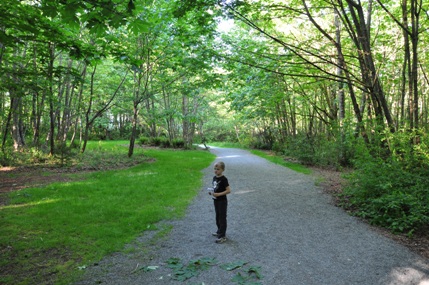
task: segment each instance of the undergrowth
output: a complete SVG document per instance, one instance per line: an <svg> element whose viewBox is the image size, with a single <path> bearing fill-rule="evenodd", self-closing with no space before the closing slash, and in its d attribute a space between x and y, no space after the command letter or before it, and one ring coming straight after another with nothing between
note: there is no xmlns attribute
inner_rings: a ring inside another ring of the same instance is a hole
<svg viewBox="0 0 429 285"><path fill-rule="evenodd" d="M409 133L399 133L395 134L387 134L383 147L368 149L362 144L356 145L358 155L354 161L355 171L348 176L350 184L344 191L342 198L342 205L351 210L355 215L366 219L372 224L388 228L395 233L407 233L410 237L415 232L420 230L429 224L429 153L427 141L422 141L418 144L409 143L415 134ZM386 148L390 151L386 156Z"/></svg>

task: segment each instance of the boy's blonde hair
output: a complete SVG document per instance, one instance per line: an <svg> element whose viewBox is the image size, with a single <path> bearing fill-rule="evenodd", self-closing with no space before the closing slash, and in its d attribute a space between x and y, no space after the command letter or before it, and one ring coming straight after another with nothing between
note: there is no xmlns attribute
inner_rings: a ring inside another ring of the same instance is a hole
<svg viewBox="0 0 429 285"><path fill-rule="evenodd" d="M225 163L221 161L219 162L218 162L214 165L219 167L223 170L225 170Z"/></svg>

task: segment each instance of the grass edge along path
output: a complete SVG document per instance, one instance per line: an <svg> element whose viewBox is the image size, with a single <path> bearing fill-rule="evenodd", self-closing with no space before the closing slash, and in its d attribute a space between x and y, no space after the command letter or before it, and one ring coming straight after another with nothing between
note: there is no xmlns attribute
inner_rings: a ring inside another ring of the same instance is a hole
<svg viewBox="0 0 429 285"><path fill-rule="evenodd" d="M195 150L190 151L174 150L152 150L142 149L143 153L155 160L126 169L96 172L89 174L85 180L71 183L55 183L39 188L29 188L11 193L9 204L0 208L0 253L2 257L0 261L0 284L69 284L83 272L85 265L99 261L104 256L114 252L124 250L124 246L147 230L155 230L154 224L162 220L175 219L183 216L189 204L201 188L202 182L202 169L208 167L215 157L207 151Z"/></svg>

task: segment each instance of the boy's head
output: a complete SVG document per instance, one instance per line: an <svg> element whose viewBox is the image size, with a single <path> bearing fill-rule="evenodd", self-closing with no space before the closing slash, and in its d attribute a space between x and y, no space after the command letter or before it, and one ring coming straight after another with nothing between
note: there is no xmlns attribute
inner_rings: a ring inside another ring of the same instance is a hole
<svg viewBox="0 0 429 285"><path fill-rule="evenodd" d="M218 161L215 165L215 167L218 167L222 169L223 170L225 170L225 163L221 161L219 163Z"/></svg>
<svg viewBox="0 0 429 285"><path fill-rule="evenodd" d="M214 166L214 170L215 174L217 177L221 177L223 174L224 169L225 171L225 164L222 162L217 162Z"/></svg>

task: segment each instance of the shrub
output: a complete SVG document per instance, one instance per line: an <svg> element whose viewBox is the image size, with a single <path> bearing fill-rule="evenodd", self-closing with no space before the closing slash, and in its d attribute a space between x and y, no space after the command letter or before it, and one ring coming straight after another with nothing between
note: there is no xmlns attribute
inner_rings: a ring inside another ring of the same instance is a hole
<svg viewBox="0 0 429 285"><path fill-rule="evenodd" d="M143 136L138 138L138 140L141 145L158 146L156 147L167 148L171 148L169 147L176 148L184 148L185 144L183 139L174 139L170 142L169 138L163 137L159 137L151 138Z"/></svg>
<svg viewBox="0 0 429 285"><path fill-rule="evenodd" d="M183 148L185 147L185 143L183 139L173 139L172 143L172 147L175 148Z"/></svg>
<svg viewBox="0 0 429 285"><path fill-rule="evenodd" d="M153 138L148 138L148 140L145 144L147 145L160 147L162 148L166 148L170 147L170 143L168 139L165 137L151 137Z"/></svg>
<svg viewBox="0 0 429 285"><path fill-rule="evenodd" d="M80 147L79 141L75 140L71 143L70 143L69 147L72 149L79 149Z"/></svg>
<svg viewBox="0 0 429 285"><path fill-rule="evenodd" d="M370 223L389 228L394 232L406 232L411 235L415 231L420 229L429 223L429 194L427 190L429 183L429 161L424 151L420 152L415 149L421 149L420 145L411 144L409 138L404 138L403 134L394 135L390 134L387 138L390 154L387 158L369 154L386 153L387 150L369 149L365 152L362 148L354 162L356 170L349 177L350 185L344 190L343 205L353 208L356 215L367 219Z"/></svg>
<svg viewBox="0 0 429 285"><path fill-rule="evenodd" d="M139 137L138 141L140 145L149 145L150 143L150 138L144 136L140 136L142 137Z"/></svg>
<svg viewBox="0 0 429 285"><path fill-rule="evenodd" d="M35 147L33 147L29 149L30 159L30 163L44 163L48 158L47 154L45 153L41 150Z"/></svg>
<svg viewBox="0 0 429 285"><path fill-rule="evenodd" d="M2 167L9 166L13 164L13 157L11 152L7 151L1 153L3 154L0 157L0 166Z"/></svg>
<svg viewBox="0 0 429 285"><path fill-rule="evenodd" d="M165 137L159 137L158 140L159 138L158 143L159 141L159 146L163 148L169 148L171 146L170 143L169 139Z"/></svg>
<svg viewBox="0 0 429 285"><path fill-rule="evenodd" d="M316 137L310 137L303 135L299 135L292 138L288 138L286 145L283 149L284 154L295 158L303 164L309 165L328 166L332 166L336 167L341 164L341 151L342 147L339 141L329 138L324 135L314 136ZM281 146L274 145L277 149Z"/></svg>

